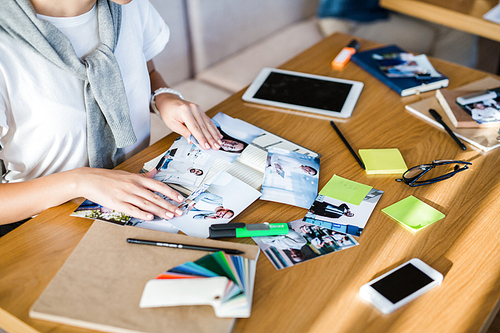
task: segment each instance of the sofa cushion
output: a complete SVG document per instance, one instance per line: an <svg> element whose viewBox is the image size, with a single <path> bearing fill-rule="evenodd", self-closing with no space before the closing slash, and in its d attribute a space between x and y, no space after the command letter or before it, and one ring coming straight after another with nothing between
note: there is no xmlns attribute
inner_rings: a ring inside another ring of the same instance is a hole
<svg viewBox="0 0 500 333"><path fill-rule="evenodd" d="M228 0L187 0L188 17L191 34L195 74L233 54L291 24L305 19L313 15L318 5L318 0Z"/></svg>
<svg viewBox="0 0 500 333"><path fill-rule="evenodd" d="M190 55L189 37L187 25L187 20L185 12L183 0L150 0L150 1L169 27L170 31L170 39L164 50L153 59L157 71L162 74L163 78L171 85L188 79L192 77L192 71Z"/></svg>
<svg viewBox="0 0 500 333"><path fill-rule="evenodd" d="M188 80L173 86L172 88L181 92L184 98L199 105L203 111L206 111L232 95L228 92L205 83L194 80ZM151 131L150 144L154 143L172 132L163 122L159 116L151 112Z"/></svg>
<svg viewBox="0 0 500 333"><path fill-rule="evenodd" d="M172 87L182 93L184 98L189 101L193 102L199 105L204 111L208 110L221 102L231 96L230 92L224 90L209 84L196 80L188 80L177 84Z"/></svg>
<svg viewBox="0 0 500 333"><path fill-rule="evenodd" d="M234 93L242 89L252 82L263 67L276 67L308 48L322 39L323 37L318 28L315 17L308 20L293 24L277 32L264 40L249 47L199 73L196 78L215 85Z"/></svg>

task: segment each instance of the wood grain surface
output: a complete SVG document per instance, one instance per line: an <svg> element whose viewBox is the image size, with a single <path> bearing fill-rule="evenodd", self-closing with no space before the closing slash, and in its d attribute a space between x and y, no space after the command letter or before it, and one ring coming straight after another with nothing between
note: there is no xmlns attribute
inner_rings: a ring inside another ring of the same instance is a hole
<svg viewBox="0 0 500 333"><path fill-rule="evenodd" d="M466 32L496 41L500 41L500 24L483 19L482 16L499 3L497 0L380 0L380 5L387 9L404 14Z"/></svg>
<svg viewBox="0 0 500 333"><path fill-rule="evenodd" d="M475 332L486 329L495 316L500 295L500 230L498 226L500 219L500 149L485 153L470 146L464 152L445 132L417 118L404 109L404 105L435 94L430 92L417 96L401 97L351 62L341 71L332 70L330 62L352 37L336 33L284 64L279 68L360 81L365 85L351 118L337 121L337 125L355 150L362 148L399 148L409 167L439 159L458 159L472 162L471 168L446 181L414 189L395 181L396 175L368 175L359 166L328 123L331 118L251 104L241 101L242 90L207 112L211 117L219 111L241 119L322 154L319 184L320 189L335 174L384 191L356 247L277 271L265 256L261 255L258 262L252 314L250 318L237 320L233 332ZM70 254L91 224L90 220L68 216L82 200L74 200L59 207L52 208L0 239L0 307L42 332L90 332L85 330L29 319L28 310ZM358 291L363 284L414 257L421 259L445 275L443 284L390 315L384 316L360 299ZM445 218L415 234L411 233L383 214L380 210L412 194L445 214ZM302 218L307 210L287 205L258 200L236 218L234 222L258 223L263 222L287 222ZM434 59L430 59L436 69L449 77L451 89L482 78L488 74ZM167 149L177 136L172 134L120 165L119 169L138 172L144 163ZM362 41L361 51L378 45L367 41ZM238 239L242 242L254 243L251 239Z"/></svg>

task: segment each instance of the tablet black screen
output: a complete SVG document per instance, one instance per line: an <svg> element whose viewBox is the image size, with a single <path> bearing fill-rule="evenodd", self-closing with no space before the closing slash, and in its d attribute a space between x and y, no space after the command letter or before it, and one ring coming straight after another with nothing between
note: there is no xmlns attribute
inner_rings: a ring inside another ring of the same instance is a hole
<svg viewBox="0 0 500 333"><path fill-rule="evenodd" d="M352 87L352 84L341 83L285 74L273 72L272 71L253 97L260 99L314 108L327 110L336 112L340 112Z"/></svg>

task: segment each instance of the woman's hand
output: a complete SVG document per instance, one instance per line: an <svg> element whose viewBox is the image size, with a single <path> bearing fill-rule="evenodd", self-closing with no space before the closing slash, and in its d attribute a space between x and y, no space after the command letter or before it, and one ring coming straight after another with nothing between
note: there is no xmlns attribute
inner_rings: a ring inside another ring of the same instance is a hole
<svg viewBox="0 0 500 333"><path fill-rule="evenodd" d="M184 100L174 94L165 93L155 96L155 102L157 107L165 124L171 129L185 137L189 142L189 137L192 133L202 148L218 150L222 144L221 140L222 136L215 125L205 113L201 109L198 105Z"/></svg>
<svg viewBox="0 0 500 333"><path fill-rule="evenodd" d="M78 168L79 176L78 183L80 190L80 195L107 208L112 209L142 220L151 220L154 218L153 214L162 218L167 219L182 215L182 210L173 205L157 194L152 192L157 192L179 203L185 200L183 196L162 182L155 180L144 175L117 170L112 170L92 168Z"/></svg>

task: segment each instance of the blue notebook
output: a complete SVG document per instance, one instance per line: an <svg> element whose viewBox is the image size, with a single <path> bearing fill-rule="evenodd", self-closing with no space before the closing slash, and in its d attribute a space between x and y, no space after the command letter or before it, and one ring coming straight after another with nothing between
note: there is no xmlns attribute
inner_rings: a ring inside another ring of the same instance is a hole
<svg viewBox="0 0 500 333"><path fill-rule="evenodd" d="M355 63L402 96L406 96L415 94L418 92L423 92L437 89L447 87L449 82L448 78L444 75L440 77L421 80L413 77L395 78L390 78L385 75L383 71L379 69L379 64L372 57L373 54L382 54L406 52L396 45L390 45L357 53L352 56L351 60Z"/></svg>

